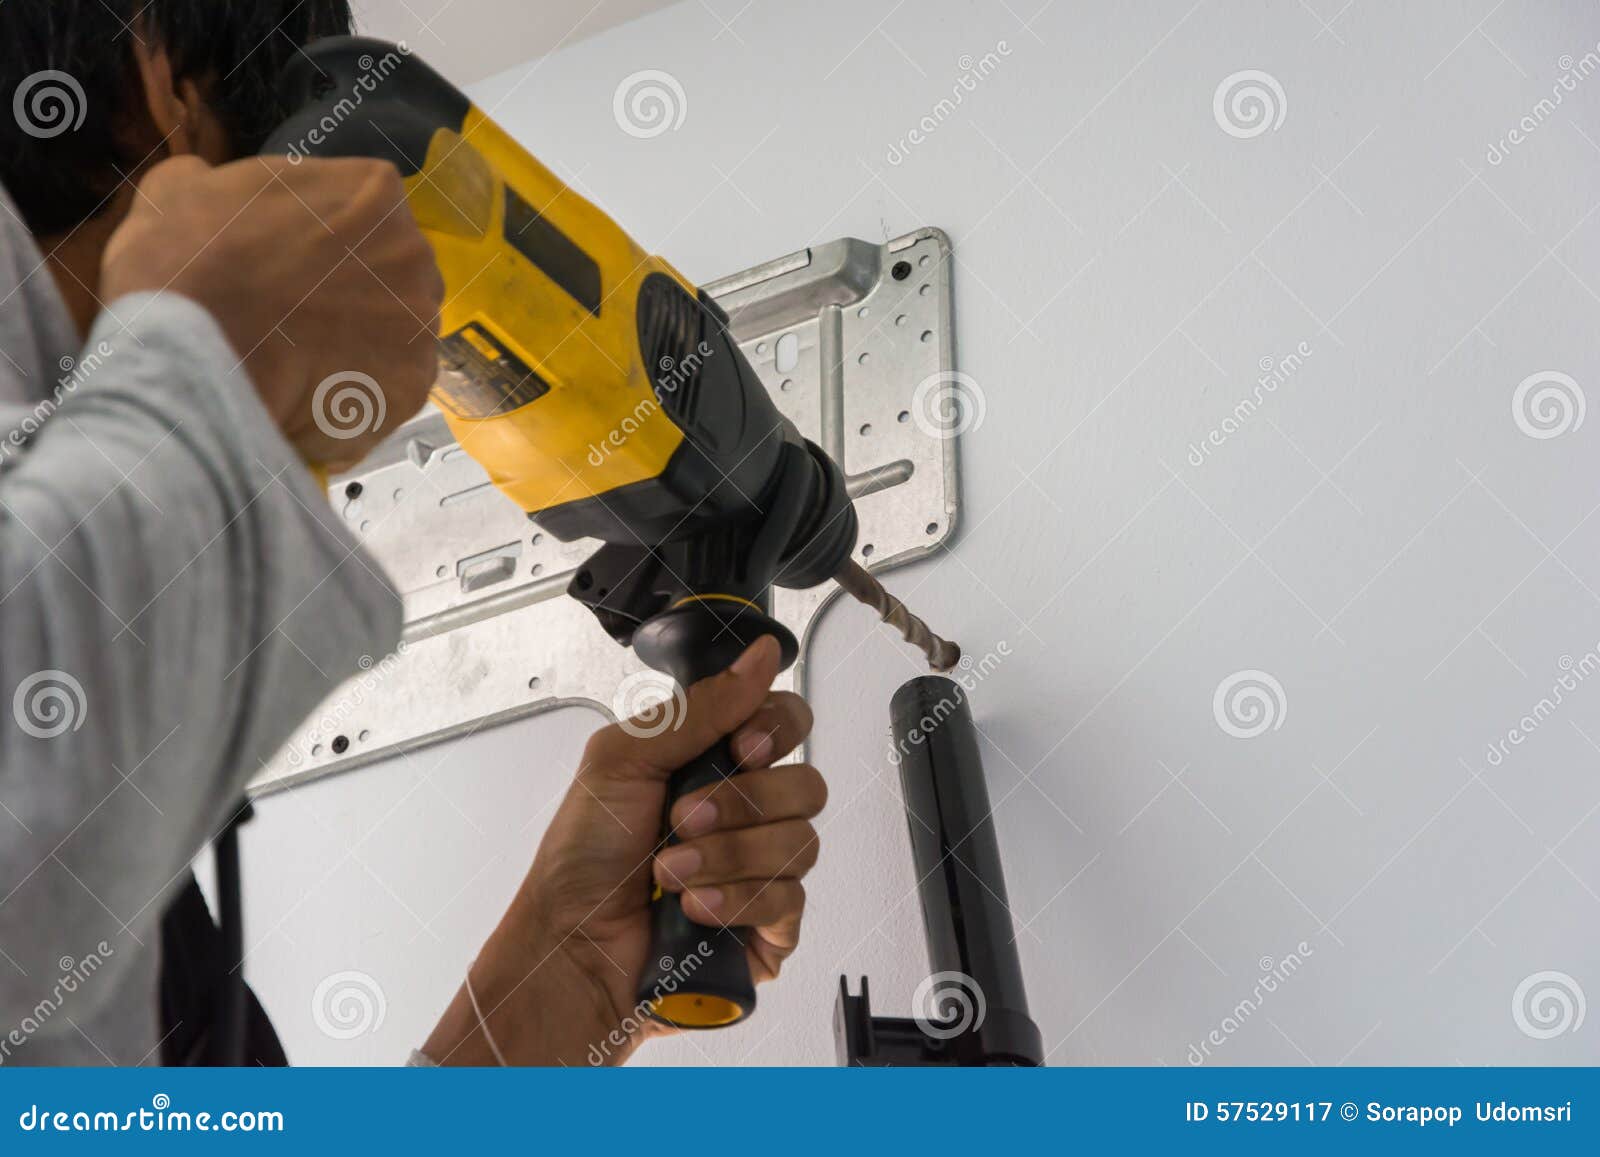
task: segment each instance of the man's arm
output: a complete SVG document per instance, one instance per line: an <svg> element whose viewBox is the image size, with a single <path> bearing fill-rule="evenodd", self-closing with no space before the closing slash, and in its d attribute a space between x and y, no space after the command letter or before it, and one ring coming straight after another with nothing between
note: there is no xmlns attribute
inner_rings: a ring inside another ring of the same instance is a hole
<svg viewBox="0 0 1600 1157"><path fill-rule="evenodd" d="M145 295L114 303L129 329L102 317L77 368L82 378L25 451L14 451L0 483L0 805L0 941L13 960L0 984L0 1024L25 1016L64 958L81 959L103 940L120 949L151 939L173 882L227 817L246 781L339 680L355 673L360 656L381 656L398 640L401 604L333 511L266 412L211 315L181 297ZM82 989L85 1007L115 994L114 978L102 977Z"/></svg>
<svg viewBox="0 0 1600 1157"><path fill-rule="evenodd" d="M354 462L423 404L435 370L434 326L443 286L393 167L373 162L241 162L212 170L191 157L157 164L142 180L133 210L108 243L99 289L110 305L77 358L56 363L67 343L50 273L27 239L0 220L0 377L24 375L40 399L39 375L64 379L41 405L0 409L0 1025L23 1023L73 961L98 958L101 970L74 990L75 1018L112 999L144 1000L119 984L152 936L175 879L224 822L244 783L336 683L398 640L400 603L313 484L303 462ZM316 412L318 383L352 371L381 382L388 419L351 432ZM64 1016L44 1023L45 1034L74 1032Z"/></svg>

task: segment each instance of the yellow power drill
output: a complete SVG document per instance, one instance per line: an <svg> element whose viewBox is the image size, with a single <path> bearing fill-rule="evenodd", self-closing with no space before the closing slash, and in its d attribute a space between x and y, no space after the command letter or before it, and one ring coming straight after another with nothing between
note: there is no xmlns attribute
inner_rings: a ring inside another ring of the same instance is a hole
<svg viewBox="0 0 1600 1157"><path fill-rule="evenodd" d="M440 375L432 395L459 442L505 496L563 541L591 537L604 543L573 578L568 592L591 608L610 636L684 687L723 670L762 634L778 639L786 668L797 656L797 640L770 612L770 587L809 588L834 578L923 648L935 670L950 669L959 657L852 561L858 521L840 468L779 412L731 335L725 313L661 258L648 255L609 217L575 193L442 77L402 47L369 38L335 38L316 42L290 64L282 85L290 115L265 148L273 155L376 158L392 162L405 178L409 206L434 249L446 284L440 343ZM652 902L653 941L638 998L653 1018L680 1028L714 1028L749 1016L756 1002L741 930L704 928L687 920L675 896L654 890ZM668 803L738 771L725 740L671 778Z"/></svg>

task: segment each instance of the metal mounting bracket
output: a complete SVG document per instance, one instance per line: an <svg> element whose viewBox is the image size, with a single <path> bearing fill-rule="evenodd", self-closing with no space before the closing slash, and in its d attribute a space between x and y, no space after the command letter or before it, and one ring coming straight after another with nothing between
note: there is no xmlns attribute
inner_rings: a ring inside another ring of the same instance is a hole
<svg viewBox="0 0 1600 1157"><path fill-rule="evenodd" d="M329 498L386 570L404 597L406 626L402 648L336 689L250 786L256 796L555 707L583 703L615 716L643 665L604 633L590 611L564 595L572 573L598 546L592 539L565 544L544 533L491 485L481 468L455 444L441 416L431 406L381 447L359 470L333 480ZM704 286L731 316L735 337L784 412L842 466L860 518L859 561L877 572L927 556L949 541L959 510L956 440L957 388L948 240L938 229L923 228L880 246L848 238L800 251ZM778 685L804 691L811 627L839 589L831 582L807 591L775 590L773 612L801 640L801 656Z"/></svg>

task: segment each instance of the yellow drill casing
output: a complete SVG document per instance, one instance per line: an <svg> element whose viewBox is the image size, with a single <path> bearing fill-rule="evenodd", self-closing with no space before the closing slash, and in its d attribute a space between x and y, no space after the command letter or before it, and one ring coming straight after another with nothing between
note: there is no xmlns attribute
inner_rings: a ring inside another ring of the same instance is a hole
<svg viewBox="0 0 1600 1157"><path fill-rule="evenodd" d="M358 156L391 161L405 180L408 205L433 250L446 287L439 344L441 372L433 395L458 441L504 494L556 536L646 547L761 517L786 453L805 443L777 408L730 333L723 312L666 262L645 252L610 217L566 185L449 82L398 46L354 37L316 42L290 64L284 78L285 102L295 110L268 141L267 151L298 156Z"/></svg>
<svg viewBox="0 0 1600 1157"><path fill-rule="evenodd" d="M537 513L660 476L684 439L655 396L652 374L673 369L642 365L635 310L641 285L651 274L666 274L692 295L695 290L666 262L643 252L622 229L529 154L475 106L458 130L436 130L421 168L406 179L409 205L434 248L447 289L441 321L445 365L434 395L460 444L486 469L495 485L526 511Z"/></svg>

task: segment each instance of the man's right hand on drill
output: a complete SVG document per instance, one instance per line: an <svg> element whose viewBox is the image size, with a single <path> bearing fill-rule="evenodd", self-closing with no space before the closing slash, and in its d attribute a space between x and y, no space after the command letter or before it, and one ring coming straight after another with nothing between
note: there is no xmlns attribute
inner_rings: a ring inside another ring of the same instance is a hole
<svg viewBox="0 0 1600 1157"><path fill-rule="evenodd" d="M269 413L307 462L336 469L353 465L424 404L437 372L437 317L445 290L433 253L407 207L402 179L391 164L363 159L307 160L252 158L215 167L186 155L157 164L141 181L128 216L106 245L100 293L107 304L127 294L165 290L186 296L212 313L234 346ZM318 386L337 375L366 374L381 389L383 420L352 425L329 412L332 390L317 399Z"/></svg>

